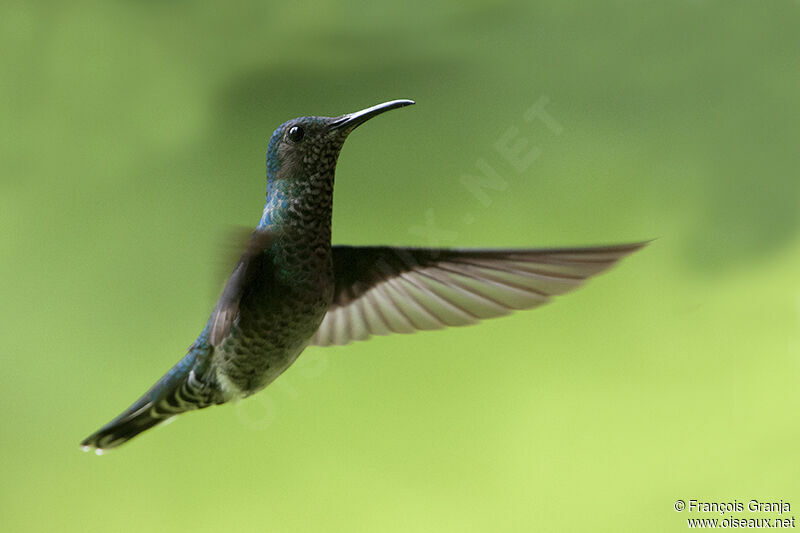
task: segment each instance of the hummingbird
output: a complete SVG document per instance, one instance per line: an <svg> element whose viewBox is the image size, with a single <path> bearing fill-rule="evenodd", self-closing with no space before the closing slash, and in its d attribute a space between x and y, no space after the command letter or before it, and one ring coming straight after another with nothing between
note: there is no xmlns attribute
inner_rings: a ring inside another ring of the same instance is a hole
<svg viewBox="0 0 800 533"><path fill-rule="evenodd" d="M401 98L337 117L310 116L292 119L279 126L269 138L266 154L266 199L263 211L208 320L186 355L136 402L81 443L82 449L102 453L181 413L241 399L262 390L284 372L308 346L343 345L375 336L461 326L544 304L554 296L576 289L588 278L603 271L646 244L642 242L594 247L510 249L461 249L383 246L331 246L331 228L335 166L346 138L360 125L384 112L415 103Z"/></svg>

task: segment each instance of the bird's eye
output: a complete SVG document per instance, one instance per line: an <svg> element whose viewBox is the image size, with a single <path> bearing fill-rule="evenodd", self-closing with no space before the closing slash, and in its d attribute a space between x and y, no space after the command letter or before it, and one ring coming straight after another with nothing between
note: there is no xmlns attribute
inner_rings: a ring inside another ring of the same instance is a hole
<svg viewBox="0 0 800 533"><path fill-rule="evenodd" d="M298 142L302 140L304 136L304 131L302 127L298 126L292 126L288 131L287 135L288 139L294 142Z"/></svg>

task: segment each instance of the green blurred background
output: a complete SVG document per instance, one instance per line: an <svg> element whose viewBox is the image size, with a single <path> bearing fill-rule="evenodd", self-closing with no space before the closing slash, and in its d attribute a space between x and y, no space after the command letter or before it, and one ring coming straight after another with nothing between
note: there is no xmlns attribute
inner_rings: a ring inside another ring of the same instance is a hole
<svg viewBox="0 0 800 533"><path fill-rule="evenodd" d="M2 340L0 459L0 526L5 531L674 531L686 530L686 517L718 516L674 512L675 499L800 502L798 383L800 372L800 179L800 79L799 2L700 1L591 3L480 1L361 3L171 2L37 3L6 0L0 5L0 333ZM653 244L583 289L544 308L469 328L373 340L342 348L310 348L274 386L244 402L190 414L104 457L79 453L78 442L133 401L182 355L202 327L219 290L220 242L231 225L255 225L264 196L264 149L271 130L286 119L307 114L336 115L394 98L414 98L418 104L371 121L348 140L339 162L334 219L335 243L477 246L577 245L658 238ZM506 138L523 139L541 155L521 172L500 155L495 144ZM461 182L486 162L502 177L502 187L475 195ZM535 103L542 102L558 127L524 117Z"/></svg>

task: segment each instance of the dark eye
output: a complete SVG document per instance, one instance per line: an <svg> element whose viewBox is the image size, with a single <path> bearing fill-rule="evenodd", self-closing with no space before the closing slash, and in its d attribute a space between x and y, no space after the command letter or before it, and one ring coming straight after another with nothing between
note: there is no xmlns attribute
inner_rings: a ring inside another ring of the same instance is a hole
<svg viewBox="0 0 800 533"><path fill-rule="evenodd" d="M304 131L302 127L298 126L292 126L288 131L287 135L288 139L294 142L298 142L302 140L304 136Z"/></svg>

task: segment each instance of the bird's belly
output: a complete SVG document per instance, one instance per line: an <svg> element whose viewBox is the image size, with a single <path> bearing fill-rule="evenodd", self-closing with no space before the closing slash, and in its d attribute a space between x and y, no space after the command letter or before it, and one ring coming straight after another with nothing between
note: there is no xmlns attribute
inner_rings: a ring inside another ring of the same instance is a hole
<svg viewBox="0 0 800 533"><path fill-rule="evenodd" d="M217 350L217 379L227 396L232 398L248 396L264 388L281 374L296 360L318 328L329 306L329 296L323 293L312 299L289 299L289 303L266 305L260 308L243 309L239 319L235 322L230 335Z"/></svg>
<svg viewBox="0 0 800 533"><path fill-rule="evenodd" d="M217 370L217 379L226 396L232 399L246 397L263 389L284 372L297 358L307 345L307 340L298 346L294 346L263 350L259 349L247 349L243 347L234 347L237 362L218 365Z"/></svg>

